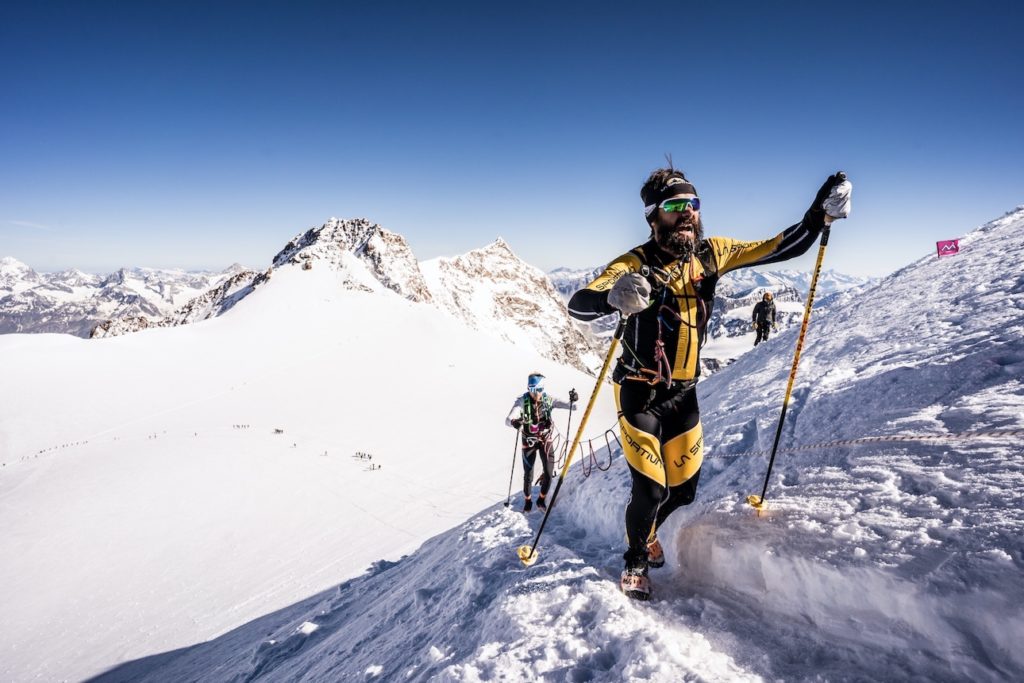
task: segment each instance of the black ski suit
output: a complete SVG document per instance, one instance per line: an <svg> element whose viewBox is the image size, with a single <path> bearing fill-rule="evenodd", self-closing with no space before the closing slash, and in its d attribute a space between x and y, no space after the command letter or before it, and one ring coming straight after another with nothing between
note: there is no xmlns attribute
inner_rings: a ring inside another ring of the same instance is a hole
<svg viewBox="0 0 1024 683"><path fill-rule="evenodd" d="M754 346L758 345L762 341L767 341L770 328L776 326L776 309L773 301L768 301L762 300L755 305L753 313L752 319L756 326L756 335Z"/></svg>

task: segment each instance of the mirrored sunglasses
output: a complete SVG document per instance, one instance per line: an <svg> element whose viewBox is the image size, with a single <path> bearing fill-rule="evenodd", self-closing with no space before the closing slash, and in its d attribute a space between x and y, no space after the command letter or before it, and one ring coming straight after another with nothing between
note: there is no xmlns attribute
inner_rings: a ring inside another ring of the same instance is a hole
<svg viewBox="0 0 1024 683"><path fill-rule="evenodd" d="M682 212L689 208L696 212L700 210L700 199L696 197L692 198L672 198L664 200L659 204L659 208L668 213L678 212Z"/></svg>

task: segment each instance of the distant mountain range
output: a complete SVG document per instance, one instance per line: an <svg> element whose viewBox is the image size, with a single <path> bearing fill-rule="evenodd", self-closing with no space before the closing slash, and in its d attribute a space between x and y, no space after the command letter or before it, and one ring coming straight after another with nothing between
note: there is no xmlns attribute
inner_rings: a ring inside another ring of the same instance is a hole
<svg viewBox="0 0 1024 683"><path fill-rule="evenodd" d="M156 327L173 327L223 315L284 267L329 268L342 274L342 286L349 289L386 292L420 304L436 306L475 329L487 331L510 342L530 346L547 358L590 372L599 366L615 316L586 325L569 318L564 302L597 275L602 268L578 269L558 268L546 274L518 258L504 239L462 255L419 262L403 237L365 219L331 219L294 237L273 258L267 270L253 270L236 265L217 273L127 267L105 277L74 270L42 275L14 258L0 259L0 332L56 332L96 338L122 335ZM763 272L740 270L722 277L708 331L709 346L702 358L706 375L735 359L737 345L728 346L728 351L715 352L714 339L750 336L749 313L764 291L772 291L779 310L779 330L799 322L799 311L809 283L809 273L791 270ZM818 284L818 297L865 284L870 280L825 270Z"/></svg>
<svg viewBox="0 0 1024 683"><path fill-rule="evenodd" d="M103 321L124 317L160 317L247 270L236 264L221 272L195 272L141 268L123 268L109 275L99 275L70 270L49 274L39 273L14 258L0 258L0 333L66 333L87 338L95 326Z"/></svg>

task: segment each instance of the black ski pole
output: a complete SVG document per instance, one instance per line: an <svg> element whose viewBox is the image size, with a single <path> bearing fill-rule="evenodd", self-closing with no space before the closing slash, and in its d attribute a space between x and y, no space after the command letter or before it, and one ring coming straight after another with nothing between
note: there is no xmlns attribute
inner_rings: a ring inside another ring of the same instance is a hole
<svg viewBox="0 0 1024 683"><path fill-rule="evenodd" d="M505 507L509 507L513 480L514 476L514 470L516 458L516 454L518 450L519 443L520 429L517 427L515 434L515 440L513 454L512 467L510 473L510 477L509 490L506 502L504 504Z"/></svg>
<svg viewBox="0 0 1024 683"><path fill-rule="evenodd" d="M802 323L792 364L784 400L779 419L761 496L751 494L747 498L747 502L760 512L764 506L766 494L784 423L797 371L803 344L808 327L817 283L820 273L826 247L828 242L831 222L827 221L822 231L819 250L806 304ZM840 176L845 180L845 173Z"/></svg>

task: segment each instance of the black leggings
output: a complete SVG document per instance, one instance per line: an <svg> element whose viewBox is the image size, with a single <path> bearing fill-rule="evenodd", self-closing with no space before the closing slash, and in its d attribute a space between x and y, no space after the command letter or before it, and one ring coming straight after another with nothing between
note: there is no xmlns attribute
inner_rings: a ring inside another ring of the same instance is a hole
<svg viewBox="0 0 1024 683"><path fill-rule="evenodd" d="M624 419L635 427L657 438L662 444L690 430L699 423L699 408L694 385L677 384L670 389L661 385L654 389L642 382L622 382L619 395L621 411ZM657 528L679 507L692 503L695 498L700 472L699 468L687 481L673 487L662 486L630 465L630 472L632 480L631 496L625 512L626 529L629 547L624 556L627 564L636 565L646 561L647 543L652 530Z"/></svg>
<svg viewBox="0 0 1024 683"><path fill-rule="evenodd" d="M762 341L767 341L769 336L770 327L770 323L766 321L762 322L758 322L756 328L756 335L754 344L755 346Z"/></svg>
<svg viewBox="0 0 1024 683"><path fill-rule="evenodd" d="M524 472L523 491L526 498L532 497L532 483L535 460L539 454L543 472L541 479L541 495L546 496L552 480L551 462L549 457L550 449L550 442L544 439L536 440L531 446L524 438L522 450L522 459Z"/></svg>

